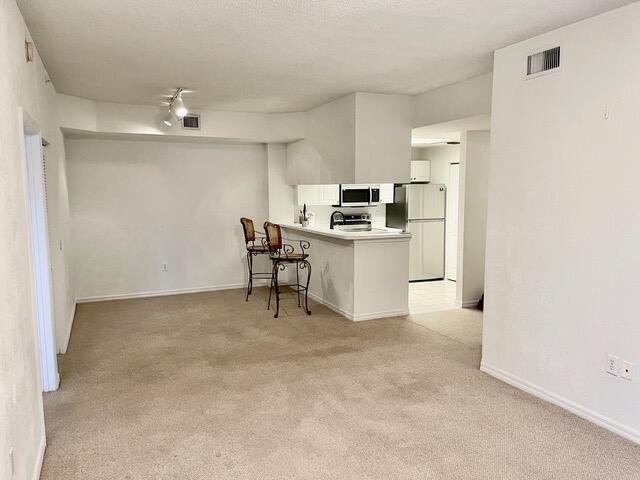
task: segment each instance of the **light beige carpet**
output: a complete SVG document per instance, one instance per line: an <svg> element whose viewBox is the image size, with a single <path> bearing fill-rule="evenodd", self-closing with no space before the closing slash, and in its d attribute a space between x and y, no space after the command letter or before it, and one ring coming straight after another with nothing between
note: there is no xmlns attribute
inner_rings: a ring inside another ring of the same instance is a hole
<svg viewBox="0 0 640 480"><path fill-rule="evenodd" d="M454 308L436 312L410 314L408 318L413 322L430 329L468 346L480 349L482 342L482 312L476 309L466 309Z"/></svg>
<svg viewBox="0 0 640 480"><path fill-rule="evenodd" d="M59 357L62 383L59 391L45 395L48 446L41 478L45 479L640 479L640 447L556 407L517 390L478 371L480 349L452 338L405 319L397 319L352 323L315 304L312 317L303 316L288 293L282 317L276 320L264 308L264 289L245 304L241 290L79 305L68 354ZM455 314L446 313L441 318L455 324ZM422 324L437 328L435 316Z"/></svg>

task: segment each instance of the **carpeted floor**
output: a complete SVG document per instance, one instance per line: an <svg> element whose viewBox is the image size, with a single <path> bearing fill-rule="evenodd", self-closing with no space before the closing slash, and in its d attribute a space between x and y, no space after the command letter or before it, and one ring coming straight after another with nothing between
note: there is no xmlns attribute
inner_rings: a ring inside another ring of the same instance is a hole
<svg viewBox="0 0 640 480"><path fill-rule="evenodd" d="M420 315L415 317L352 323L314 303L312 316L305 317L289 297L278 320L265 310L263 288L246 304L240 290L79 305L68 353L59 357L62 383L59 391L45 395L48 446L41 479L499 479L640 479L640 447L562 410L479 372L481 313L457 310Z"/></svg>

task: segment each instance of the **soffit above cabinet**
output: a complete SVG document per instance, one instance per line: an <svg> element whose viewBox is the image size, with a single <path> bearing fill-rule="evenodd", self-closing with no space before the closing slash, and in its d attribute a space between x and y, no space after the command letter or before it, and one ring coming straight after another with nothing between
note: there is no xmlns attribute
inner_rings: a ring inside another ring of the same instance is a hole
<svg viewBox="0 0 640 480"><path fill-rule="evenodd" d="M320 106L307 113L307 138L287 145L287 182L292 185L342 183L400 183L409 181L411 152L411 126L413 110L413 99L404 95L388 95L364 93L354 93Z"/></svg>

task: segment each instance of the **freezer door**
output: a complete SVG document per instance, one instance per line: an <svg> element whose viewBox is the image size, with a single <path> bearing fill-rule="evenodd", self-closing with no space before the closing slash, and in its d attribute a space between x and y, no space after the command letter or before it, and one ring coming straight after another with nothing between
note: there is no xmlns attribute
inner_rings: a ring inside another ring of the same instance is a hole
<svg viewBox="0 0 640 480"><path fill-rule="evenodd" d="M409 221L407 230L413 234L410 243L410 269L409 276L410 281L438 279L444 278L445 235L444 220L432 221L427 220L425 221Z"/></svg>
<svg viewBox="0 0 640 480"><path fill-rule="evenodd" d="M431 219L443 219L445 216L445 209L446 187L440 184L412 184L406 186L406 190L408 209L408 220Z"/></svg>

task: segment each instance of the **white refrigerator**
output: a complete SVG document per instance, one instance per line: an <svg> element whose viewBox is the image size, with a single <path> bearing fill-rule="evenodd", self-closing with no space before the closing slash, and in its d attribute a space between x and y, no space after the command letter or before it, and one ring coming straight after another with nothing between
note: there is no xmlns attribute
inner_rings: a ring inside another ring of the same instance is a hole
<svg viewBox="0 0 640 480"><path fill-rule="evenodd" d="M412 234L410 245L410 281L419 281L443 279L445 274L445 220L446 186L442 184L409 184L396 187L394 193L394 203L386 206L387 226L402 229Z"/></svg>

